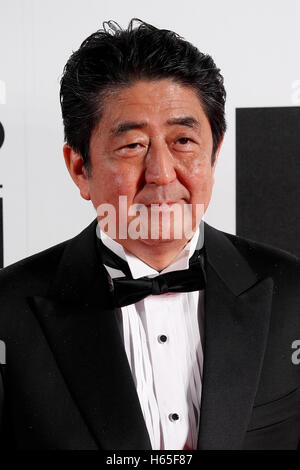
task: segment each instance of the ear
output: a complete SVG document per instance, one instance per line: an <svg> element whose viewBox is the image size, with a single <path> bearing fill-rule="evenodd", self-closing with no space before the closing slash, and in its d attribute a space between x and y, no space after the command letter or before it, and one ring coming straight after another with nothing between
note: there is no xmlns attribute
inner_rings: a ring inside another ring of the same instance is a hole
<svg viewBox="0 0 300 470"><path fill-rule="evenodd" d="M214 163L212 167L213 180L214 182L214 174L216 166L218 159L219 153L221 149L224 137L224 132L220 140L219 144L215 153L215 158Z"/></svg>
<svg viewBox="0 0 300 470"><path fill-rule="evenodd" d="M70 175L74 182L77 186L79 188L81 197L87 200L90 200L89 182L83 160L80 154L74 151L69 145L65 144L63 148L64 157L66 165Z"/></svg>

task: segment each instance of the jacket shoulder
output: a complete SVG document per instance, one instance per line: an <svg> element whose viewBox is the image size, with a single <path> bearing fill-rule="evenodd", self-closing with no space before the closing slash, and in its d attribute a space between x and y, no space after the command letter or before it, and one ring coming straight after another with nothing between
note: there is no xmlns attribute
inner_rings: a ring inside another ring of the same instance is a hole
<svg viewBox="0 0 300 470"><path fill-rule="evenodd" d="M258 276L272 276L276 278L300 282L300 258L289 252L274 246L260 242L244 237L224 232L223 233L247 261L251 267Z"/></svg>
<svg viewBox="0 0 300 470"><path fill-rule="evenodd" d="M52 279L68 241L63 242L58 244L33 255L25 258L0 270L0 296L10 294L17 295L23 293L30 294L39 291L48 285L50 280Z"/></svg>
<svg viewBox="0 0 300 470"><path fill-rule="evenodd" d="M59 265L68 247L79 242L90 241L90 236L94 231L96 225L97 219L95 219L85 228L78 234L71 238L38 253L19 261L0 270L0 296L15 295L44 295L47 291L56 274Z"/></svg>

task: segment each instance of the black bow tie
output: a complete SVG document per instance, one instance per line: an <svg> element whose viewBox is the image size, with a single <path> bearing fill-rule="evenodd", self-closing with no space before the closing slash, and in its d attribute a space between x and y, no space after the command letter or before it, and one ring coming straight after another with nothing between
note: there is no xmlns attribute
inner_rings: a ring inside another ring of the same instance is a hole
<svg viewBox="0 0 300 470"><path fill-rule="evenodd" d="M102 260L105 265L122 271L126 277L118 277L111 280L111 290L115 307L120 307L135 303L150 295L156 295L179 292L190 292L200 290L205 287L205 273L203 265L203 248L195 251L189 262L189 268L187 269L169 272L165 274L158 275L152 278L145 276L137 279L133 279L127 262L125 261L104 245L101 240L98 240Z"/></svg>

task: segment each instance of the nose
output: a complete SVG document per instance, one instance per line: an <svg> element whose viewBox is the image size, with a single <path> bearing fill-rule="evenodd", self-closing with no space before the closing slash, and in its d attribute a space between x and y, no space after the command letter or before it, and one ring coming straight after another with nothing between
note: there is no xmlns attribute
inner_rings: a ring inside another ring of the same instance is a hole
<svg viewBox="0 0 300 470"><path fill-rule="evenodd" d="M162 144L160 145L151 145L147 155L146 160L145 179L147 184L154 183L160 185L166 185L170 183L176 179L176 173L174 165L175 163L172 155L170 151L166 145Z"/></svg>

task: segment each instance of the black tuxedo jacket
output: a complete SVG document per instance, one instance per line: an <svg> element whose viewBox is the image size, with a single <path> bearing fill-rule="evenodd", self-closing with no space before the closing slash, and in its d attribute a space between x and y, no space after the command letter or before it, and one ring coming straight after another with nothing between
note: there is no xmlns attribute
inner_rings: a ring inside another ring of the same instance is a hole
<svg viewBox="0 0 300 470"><path fill-rule="evenodd" d="M94 222L75 238L0 270L0 339L6 343L6 364L1 367L0 387L1 447L16 449L92 449L129 450L152 449L114 312L110 307L107 277L98 257ZM292 343L300 338L300 260L285 252L217 230L205 223L205 264L207 283L205 294L205 330L203 383L198 444L198 449L297 449L300 441L300 366L292 362Z"/></svg>

